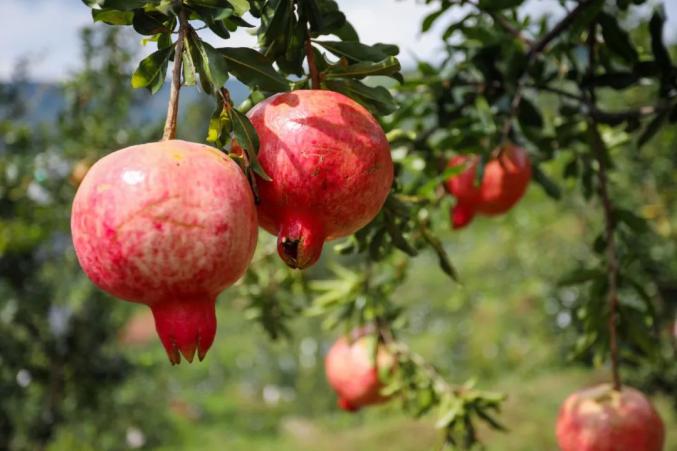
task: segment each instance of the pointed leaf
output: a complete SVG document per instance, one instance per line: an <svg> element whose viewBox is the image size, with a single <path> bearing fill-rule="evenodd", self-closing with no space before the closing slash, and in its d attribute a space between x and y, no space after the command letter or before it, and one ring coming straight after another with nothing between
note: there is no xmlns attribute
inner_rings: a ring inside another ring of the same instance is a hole
<svg viewBox="0 0 677 451"><path fill-rule="evenodd" d="M258 89L277 92L289 90L289 85L286 79L279 74L273 67L270 61L260 53L255 50L248 48L243 47L239 48L222 48L218 50L226 60L230 71L241 81L253 89Z"/></svg>
<svg viewBox="0 0 677 451"><path fill-rule="evenodd" d="M173 46L156 51L141 61L132 76L131 81L132 87L137 88L147 87L153 95L158 92L164 83L166 77L166 73L170 55L173 50Z"/></svg>
<svg viewBox="0 0 677 451"><path fill-rule="evenodd" d="M247 117L237 110L233 108L231 111L231 116L233 127L233 134L238 143L246 151L249 163L253 171L263 179L267 181L272 180L260 165L256 156L259 145L258 137L255 129Z"/></svg>

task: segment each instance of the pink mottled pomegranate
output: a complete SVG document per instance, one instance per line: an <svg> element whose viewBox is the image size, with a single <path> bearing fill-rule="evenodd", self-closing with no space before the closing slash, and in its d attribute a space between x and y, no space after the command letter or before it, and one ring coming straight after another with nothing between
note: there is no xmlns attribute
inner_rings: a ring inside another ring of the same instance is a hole
<svg viewBox="0 0 677 451"><path fill-rule="evenodd" d="M365 406L381 403L387 400L380 392L383 385L379 377L379 370L391 371L395 364L395 357L382 345L377 344L375 336L366 334L366 330L356 330L351 335L339 338L334 344L327 355L325 361L325 369L328 382L338 395L338 406L347 411L356 411Z"/></svg>
<svg viewBox="0 0 677 451"><path fill-rule="evenodd" d="M339 93L323 90L300 90L275 95L255 106L248 115L258 134L260 142L258 160L273 181L259 180L260 205L258 206L259 224L267 231L278 236L278 254L290 267L303 269L315 263L320 255L325 241L349 235L366 225L376 216L384 203L393 181L393 166L388 142L382 129L373 116L359 104Z"/></svg>
<svg viewBox="0 0 677 451"><path fill-rule="evenodd" d="M567 398L560 410L556 428L557 439L560 449L566 451L661 451L664 445L665 435L664 425L658 414L647 398L641 392L629 387L623 387L620 391L614 390L610 384L604 384L575 392Z"/></svg>
<svg viewBox="0 0 677 451"><path fill-rule="evenodd" d="M470 223L476 214L491 216L502 214L511 209L522 197L526 191L531 178L531 166L526 150L515 146L506 146L498 158L494 158L486 164L482 180L479 186L475 184L477 161L477 156L455 156L449 162L448 167L463 165L469 166L461 173L452 177L445 182L446 189L458 200L451 212L451 220L454 230L464 227Z"/></svg>
<svg viewBox="0 0 677 451"><path fill-rule="evenodd" d="M191 363L196 351L201 361L214 340L216 328L215 299L218 294L242 275L251 259L256 244L257 230L256 212L251 190L240 168L222 152L208 146L176 140L171 140L129 147L109 154L94 164L83 180L74 199L71 220L71 230L76 253L83 270L97 286L119 298L149 305L152 310L157 331L172 363L178 364L182 356Z"/></svg>

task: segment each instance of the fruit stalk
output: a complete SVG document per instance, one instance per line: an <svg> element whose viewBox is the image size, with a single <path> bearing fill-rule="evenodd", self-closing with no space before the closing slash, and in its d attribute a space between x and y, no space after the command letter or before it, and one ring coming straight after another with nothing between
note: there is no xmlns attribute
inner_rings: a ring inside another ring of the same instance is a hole
<svg viewBox="0 0 677 451"><path fill-rule="evenodd" d="M179 27L174 56L171 87L166 119L163 133L162 140L171 140L176 138L176 130L180 89L181 85L182 53L183 55L185 37L189 26L185 9L181 8L178 15Z"/></svg>
<svg viewBox="0 0 677 451"><path fill-rule="evenodd" d="M311 80L311 89L321 89L320 82L320 78L315 61L315 59L312 45L309 33L305 41L305 49Z"/></svg>

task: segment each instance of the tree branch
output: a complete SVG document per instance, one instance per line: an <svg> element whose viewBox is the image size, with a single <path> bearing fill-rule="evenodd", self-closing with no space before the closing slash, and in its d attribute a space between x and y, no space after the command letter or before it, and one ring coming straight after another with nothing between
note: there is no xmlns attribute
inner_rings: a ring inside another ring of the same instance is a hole
<svg viewBox="0 0 677 451"><path fill-rule="evenodd" d="M592 140L592 149L598 164L597 176L598 180L598 194L602 203L605 229L607 264L607 301L609 308L608 328L609 332L609 344L613 386L616 391L621 389L618 352L617 328L618 306L618 280L619 266L615 238L615 223L613 211L613 205L609 195L607 169L607 149L598 129L597 118L591 113L596 110L596 94L593 86L589 85L586 99L590 108L588 124ZM587 43L589 51L588 75L592 75L596 62L595 58L596 36L596 23L592 23L589 30Z"/></svg>
<svg viewBox="0 0 677 451"><path fill-rule="evenodd" d="M547 33L537 41L533 45L530 50L530 53L537 54L544 50L545 48L567 28L571 25L576 18L586 9L594 3L594 0L583 0L563 18Z"/></svg>
<svg viewBox="0 0 677 451"><path fill-rule="evenodd" d="M563 18L547 33L531 45L527 55L527 59L517 83L514 96L511 103L510 113L504 124L502 131L502 143L504 144L508 137L512 128L512 122L518 111L523 95L523 89L527 80L529 67L537 55L541 52L556 38L573 23L574 20L587 8L593 4L594 0L582 0L576 7Z"/></svg>
<svg viewBox="0 0 677 451"><path fill-rule="evenodd" d="M494 20L494 22L514 37L523 43L529 46L533 46L533 41L522 33L519 29L516 28L507 20L500 13L488 12L489 16Z"/></svg>
<svg viewBox="0 0 677 451"><path fill-rule="evenodd" d="M179 26L178 38L175 45L174 60L173 65L171 87L169 100L166 119L163 133L162 140L168 140L175 139L176 135L177 120L179 101L179 95L181 84L182 57L184 46L184 41L189 27L186 10L181 8L178 16Z"/></svg>

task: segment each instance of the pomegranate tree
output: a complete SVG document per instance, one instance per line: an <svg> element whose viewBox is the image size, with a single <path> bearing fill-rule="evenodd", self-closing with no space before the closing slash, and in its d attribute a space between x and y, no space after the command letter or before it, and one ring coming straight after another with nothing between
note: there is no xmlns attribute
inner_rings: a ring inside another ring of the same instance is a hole
<svg viewBox="0 0 677 451"><path fill-rule="evenodd" d="M196 351L201 361L213 342L216 328L215 297L243 274L253 254L257 238L256 213L252 194L246 179L238 165L221 152L208 146L176 140L169 140L130 147L111 153L94 164L83 179L73 202L71 222L72 238L80 265L92 281L102 289L119 298L149 305L153 313L157 331L172 363L180 363L180 354L190 362Z"/></svg>
<svg viewBox="0 0 677 451"><path fill-rule="evenodd" d="M561 407L556 427L557 441L562 451L659 451L663 449L665 434L663 422L650 402L641 392L629 387L622 387L620 391L616 390L609 383L578 391L569 396Z"/></svg>
<svg viewBox="0 0 677 451"><path fill-rule="evenodd" d="M499 152L499 156L486 163L481 183L476 184L476 172L478 160L478 156L455 156L449 162L448 167L466 166L464 171L446 181L445 185L447 189L458 201L452 209L451 220L454 229L459 229L470 223L476 214L491 216L498 215L506 212L514 206L525 193L531 178L531 167L526 150L520 147L512 146L506 146Z"/></svg>
<svg viewBox="0 0 677 451"><path fill-rule="evenodd" d="M299 90L275 95L256 105L247 115L258 133L260 144L258 157L260 164L273 181L257 180L261 203L258 207L259 223L264 229L278 237L278 253L289 267L303 269L315 263L320 256L325 241L350 235L371 221L377 214L385 201L393 181L393 166L388 142L382 129L374 117L358 103L339 93L325 90Z"/></svg>
<svg viewBox="0 0 677 451"><path fill-rule="evenodd" d="M395 363L395 358L383 345L379 345L375 336L369 335L364 331L355 331L349 336L341 337L334 343L325 359L325 369L328 382L338 395L338 406L347 411L356 411L365 406L383 402L388 399L380 393L383 386L379 376L379 371L390 371Z"/></svg>

